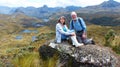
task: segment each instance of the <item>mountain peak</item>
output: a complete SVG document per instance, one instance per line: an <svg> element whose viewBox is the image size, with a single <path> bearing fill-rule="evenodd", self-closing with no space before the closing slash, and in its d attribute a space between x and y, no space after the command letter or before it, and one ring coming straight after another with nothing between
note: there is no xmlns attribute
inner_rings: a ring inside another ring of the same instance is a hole
<svg viewBox="0 0 120 67"><path fill-rule="evenodd" d="M100 4L99 6L103 7L107 8L106 7L110 8L111 7L115 7L120 6L120 3L113 0L108 0L110 1L106 1Z"/></svg>
<svg viewBox="0 0 120 67"><path fill-rule="evenodd" d="M48 6L47 5L43 5L43 8L48 8Z"/></svg>
<svg viewBox="0 0 120 67"><path fill-rule="evenodd" d="M112 2L113 1L115 0L108 0Z"/></svg>

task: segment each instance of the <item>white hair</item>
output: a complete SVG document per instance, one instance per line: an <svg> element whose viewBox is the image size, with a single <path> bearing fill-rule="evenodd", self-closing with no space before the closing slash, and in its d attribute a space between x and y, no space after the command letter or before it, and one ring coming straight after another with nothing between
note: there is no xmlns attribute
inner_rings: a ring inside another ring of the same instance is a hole
<svg viewBox="0 0 120 67"><path fill-rule="evenodd" d="M77 15L77 13L73 11L72 13L71 11L71 17L73 15Z"/></svg>

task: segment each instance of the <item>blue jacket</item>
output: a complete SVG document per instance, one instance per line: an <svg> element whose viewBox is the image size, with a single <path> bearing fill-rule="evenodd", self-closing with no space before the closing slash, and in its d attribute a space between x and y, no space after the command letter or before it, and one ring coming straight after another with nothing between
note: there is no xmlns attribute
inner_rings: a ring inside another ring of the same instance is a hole
<svg viewBox="0 0 120 67"><path fill-rule="evenodd" d="M71 33L67 26L65 24L64 27L65 27L67 31L65 32L63 29L62 25L59 23L57 23L56 26L56 41L57 43L61 43L61 38L62 34L67 35L71 35Z"/></svg>
<svg viewBox="0 0 120 67"><path fill-rule="evenodd" d="M75 23L72 19L70 22L70 30L81 31L81 30L86 31L86 25L83 19L79 17L78 17ZM81 23L80 25L80 23L78 19L80 19ZM73 25L72 26L72 24L73 24ZM74 26L74 27L73 28L73 26Z"/></svg>

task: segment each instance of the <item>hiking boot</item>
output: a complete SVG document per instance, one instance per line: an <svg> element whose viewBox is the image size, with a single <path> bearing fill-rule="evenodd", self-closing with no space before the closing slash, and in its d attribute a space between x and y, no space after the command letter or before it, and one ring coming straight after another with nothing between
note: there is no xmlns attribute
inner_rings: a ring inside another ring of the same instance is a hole
<svg viewBox="0 0 120 67"><path fill-rule="evenodd" d="M95 45L95 40L94 42L92 39L91 44Z"/></svg>
<svg viewBox="0 0 120 67"><path fill-rule="evenodd" d="M78 43L80 44L76 45L76 47L80 47L84 45L83 43Z"/></svg>
<svg viewBox="0 0 120 67"><path fill-rule="evenodd" d="M74 45L72 45L72 47L77 47Z"/></svg>

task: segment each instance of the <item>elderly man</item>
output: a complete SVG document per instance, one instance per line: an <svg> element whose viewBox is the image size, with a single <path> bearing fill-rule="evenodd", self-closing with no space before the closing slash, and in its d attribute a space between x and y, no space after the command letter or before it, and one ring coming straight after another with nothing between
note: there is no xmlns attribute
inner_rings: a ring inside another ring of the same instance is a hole
<svg viewBox="0 0 120 67"><path fill-rule="evenodd" d="M85 45L85 41L87 37L86 32L86 25L84 21L81 17L77 17L77 16L76 12L72 12L71 14L72 20L70 22L70 30L75 30L77 37L78 42L80 43L84 43Z"/></svg>

